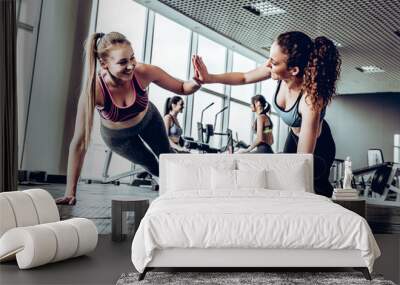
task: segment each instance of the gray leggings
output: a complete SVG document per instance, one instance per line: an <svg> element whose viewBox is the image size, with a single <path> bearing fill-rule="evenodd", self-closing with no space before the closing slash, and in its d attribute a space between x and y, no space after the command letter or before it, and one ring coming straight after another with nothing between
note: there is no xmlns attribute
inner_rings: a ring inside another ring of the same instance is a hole
<svg viewBox="0 0 400 285"><path fill-rule="evenodd" d="M171 151L169 142L163 120L157 108L149 101L149 107L144 117L140 123L132 127L123 129L111 129L102 125L100 130L102 138L106 144L112 151L134 163L140 165L153 175L159 176L159 168L158 159L161 153L170 153ZM151 148L152 152L146 147L143 141Z"/></svg>

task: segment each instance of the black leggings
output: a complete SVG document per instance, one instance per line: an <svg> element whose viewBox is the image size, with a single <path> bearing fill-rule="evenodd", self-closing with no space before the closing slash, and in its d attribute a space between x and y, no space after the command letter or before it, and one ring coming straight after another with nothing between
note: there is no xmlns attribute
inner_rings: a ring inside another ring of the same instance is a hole
<svg viewBox="0 0 400 285"><path fill-rule="evenodd" d="M316 145L314 152L314 190L316 194L323 195L327 197L331 197L333 192L333 188L329 181L330 169L332 165L335 158L336 150L335 143L332 136L330 128L327 122L324 120L322 124L322 130L320 135L317 140ZM287 153L297 153L298 136L294 134L292 130L290 130L287 138L285 143L284 152Z"/></svg>
<svg viewBox="0 0 400 285"><path fill-rule="evenodd" d="M110 129L101 124L101 136L108 147L114 152L134 163L140 165L153 175L159 176L159 168L158 159L161 153L170 153L171 150L164 123L162 118L156 107L150 102L147 112L141 122L133 127L122 129ZM145 142L151 149L151 151L147 148L143 142Z"/></svg>
<svg viewBox="0 0 400 285"><path fill-rule="evenodd" d="M270 145L266 143L261 143L258 145L257 146L255 150L250 152L251 153L274 153Z"/></svg>

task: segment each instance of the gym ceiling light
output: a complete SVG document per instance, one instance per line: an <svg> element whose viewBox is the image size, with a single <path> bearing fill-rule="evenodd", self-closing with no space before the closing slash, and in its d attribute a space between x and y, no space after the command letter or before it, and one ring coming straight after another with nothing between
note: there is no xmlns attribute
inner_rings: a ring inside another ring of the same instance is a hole
<svg viewBox="0 0 400 285"><path fill-rule="evenodd" d="M339 48L343 47L344 46L340 43L334 40L332 40L335 46Z"/></svg>
<svg viewBox="0 0 400 285"><path fill-rule="evenodd" d="M254 3L249 5L243 6L243 8L249 11L258 16L268 16L286 13L286 11L278 7L267 1L263 1L265 2Z"/></svg>
<svg viewBox="0 0 400 285"><path fill-rule="evenodd" d="M380 73L385 72L384 70L376 66L370 65L371 66L366 66L356 67L357 70L364 73Z"/></svg>

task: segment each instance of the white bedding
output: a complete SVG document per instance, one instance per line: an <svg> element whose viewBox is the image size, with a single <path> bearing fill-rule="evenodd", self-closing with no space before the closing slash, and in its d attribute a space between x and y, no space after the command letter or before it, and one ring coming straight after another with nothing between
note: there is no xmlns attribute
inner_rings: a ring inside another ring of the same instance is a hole
<svg viewBox="0 0 400 285"><path fill-rule="evenodd" d="M138 271L142 272L148 263L152 260L154 249L177 248L258 248L321 249L358 249L371 273L374 261L381 254L375 240L367 223L362 217L332 202L327 198L307 192L258 189L241 190L237 191L220 191L211 193L194 191L176 192L167 193L154 200L145 216L141 222L132 244L132 262Z"/></svg>

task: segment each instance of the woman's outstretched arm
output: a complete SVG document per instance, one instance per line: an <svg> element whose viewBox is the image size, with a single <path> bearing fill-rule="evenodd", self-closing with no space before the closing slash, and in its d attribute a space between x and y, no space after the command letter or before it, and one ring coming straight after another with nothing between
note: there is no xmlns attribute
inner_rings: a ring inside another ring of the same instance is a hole
<svg viewBox="0 0 400 285"><path fill-rule="evenodd" d="M153 65L147 64L141 64L141 66L137 68L137 71L140 72L142 77L145 78L148 83L153 82L159 86L174 93L181 95L189 95L197 91L201 86L200 84L194 81L185 81L175 78L169 74L159 67Z"/></svg>
<svg viewBox="0 0 400 285"><path fill-rule="evenodd" d="M208 73L208 70L201 57L197 55L192 57L192 62L195 69L195 80L199 82L204 84L209 83L219 83L231 85L240 85L253 83L268 79L272 76L269 68L265 64L247 72L232 72L217 74L212 74Z"/></svg>

